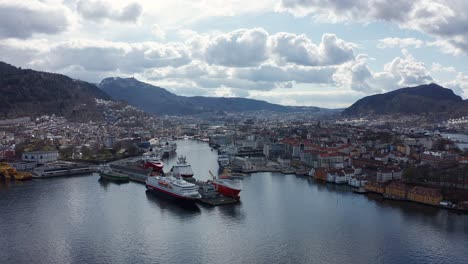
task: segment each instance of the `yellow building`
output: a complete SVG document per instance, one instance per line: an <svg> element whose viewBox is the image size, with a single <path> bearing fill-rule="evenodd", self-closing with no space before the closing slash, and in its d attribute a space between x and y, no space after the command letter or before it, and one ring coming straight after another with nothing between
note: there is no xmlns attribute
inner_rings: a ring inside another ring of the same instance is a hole
<svg viewBox="0 0 468 264"><path fill-rule="evenodd" d="M378 183L374 181L369 181L364 185L364 189L369 192L373 192L383 194L385 191L385 185L381 183Z"/></svg>
<svg viewBox="0 0 468 264"><path fill-rule="evenodd" d="M384 196L385 198L401 200L405 200L407 199L408 187L406 184L399 182L394 181L396 182L392 182L386 186Z"/></svg>
<svg viewBox="0 0 468 264"><path fill-rule="evenodd" d="M438 206L440 202L441 202L443 198L440 190L441 189L425 187L417 186L409 190L408 194L407 196L408 200L425 204L433 205Z"/></svg>

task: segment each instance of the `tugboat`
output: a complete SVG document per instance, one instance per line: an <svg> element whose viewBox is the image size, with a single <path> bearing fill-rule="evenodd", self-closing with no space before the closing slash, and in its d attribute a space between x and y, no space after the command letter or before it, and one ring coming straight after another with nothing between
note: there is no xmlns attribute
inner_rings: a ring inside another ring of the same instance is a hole
<svg viewBox="0 0 468 264"><path fill-rule="evenodd" d="M240 193L242 188L241 183L238 179L232 179L232 178L228 176L220 177L215 177L211 172L209 172L213 179L212 184L214 185L219 193L220 194L224 196L233 198L237 200L241 199L240 198L239 193Z"/></svg>
<svg viewBox="0 0 468 264"><path fill-rule="evenodd" d="M146 188L156 193L163 194L170 196L170 197L186 201L196 201L202 197L198 191L199 187L182 179L178 179L171 176L167 177L161 176L151 176L146 181Z"/></svg>
<svg viewBox="0 0 468 264"><path fill-rule="evenodd" d="M176 165L173 166L171 170L174 177L178 178L182 177L184 179L192 178L194 174L190 164L189 165L186 161L186 157L182 155L180 157L179 155Z"/></svg>

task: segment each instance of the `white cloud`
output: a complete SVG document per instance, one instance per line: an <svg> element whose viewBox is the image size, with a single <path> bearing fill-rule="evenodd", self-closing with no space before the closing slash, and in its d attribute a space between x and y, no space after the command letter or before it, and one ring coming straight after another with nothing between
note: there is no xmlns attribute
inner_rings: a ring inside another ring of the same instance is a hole
<svg viewBox="0 0 468 264"><path fill-rule="evenodd" d="M55 5L51 5L37 1L27 0L23 1L0 1L0 38L17 38L24 39L32 37L35 34L57 34L66 30L69 24L67 17L67 11L63 7Z"/></svg>
<svg viewBox="0 0 468 264"><path fill-rule="evenodd" d="M267 59L267 42L268 34L263 28L255 28L253 29L241 29L226 34L222 34L215 37L206 45L205 56L207 62L211 64L215 64L227 66L242 67L257 65Z"/></svg>
<svg viewBox="0 0 468 264"><path fill-rule="evenodd" d="M403 58L397 57L391 62L385 65L384 68L385 71L390 73L394 76L400 77L398 84L402 86L408 85L417 85L430 82L433 80L428 71L424 63L416 60L407 50L401 50L404 56Z"/></svg>
<svg viewBox="0 0 468 264"><path fill-rule="evenodd" d="M119 9L115 9L113 6L113 2L111 2L100 0L79 0L76 5L76 9L79 14L85 18L94 21L101 21L106 19L111 20L122 22L136 22L142 13L142 6L138 3L135 2L127 4Z"/></svg>
<svg viewBox="0 0 468 264"><path fill-rule="evenodd" d="M358 0L354 1L342 0L282 0L278 10L288 12L300 16L310 15L319 20L329 22L357 22L366 23L376 21L386 21L396 23L400 28L416 30L427 34L433 36L437 39L434 45L443 46L449 46L452 54L458 55L462 53L468 53L468 26L468 1L462 0L431 0L433 1L419 0L410 1L404 0L385 1L379 0Z"/></svg>
<svg viewBox="0 0 468 264"><path fill-rule="evenodd" d="M441 64L436 62L433 62L431 68L431 72L448 73L456 73L456 71L455 67L451 66L445 67Z"/></svg>
<svg viewBox="0 0 468 264"><path fill-rule="evenodd" d="M324 34L319 45L314 44L311 40L304 35L299 35L281 32L271 36L270 43L273 54L286 63L293 63L301 65L314 66L333 65L345 62L354 58L353 44L338 38L333 34Z"/></svg>
<svg viewBox="0 0 468 264"><path fill-rule="evenodd" d="M278 10L282 11L286 11L299 16L303 16L311 14L324 21L326 20L335 22L348 20L357 21L366 21L370 19L375 19L391 21L397 21L402 20L406 12L411 11L417 1L397 0L392 1L370 0L357 0L353 1L343 0L282 0Z"/></svg>
<svg viewBox="0 0 468 264"><path fill-rule="evenodd" d="M166 33L158 24L154 24L151 28L151 33L158 38L163 39L165 39L166 35Z"/></svg>
<svg viewBox="0 0 468 264"><path fill-rule="evenodd" d="M405 48L410 47L419 48L424 45L424 41L414 38L393 38L392 37L388 38L380 39L378 44L377 47L382 49L389 48Z"/></svg>
<svg viewBox="0 0 468 264"><path fill-rule="evenodd" d="M18 54L23 51L27 51L27 59L19 60L10 56L8 62L23 66L23 65L44 70L53 71L57 71L68 74L75 78L79 77L92 82L97 82L101 81L95 77L102 76L99 72L107 74L132 74L141 72L146 69L171 66L178 67L187 64L191 61L189 48L181 43L169 43L163 44L155 42L148 42L130 43L102 41L79 40L59 42L55 44L47 43L48 44L38 43L48 47L44 49L32 47L37 41L30 42L8 41L0 42L0 51L1 59L9 58L8 54L4 53Z"/></svg>
<svg viewBox="0 0 468 264"><path fill-rule="evenodd" d="M354 90L366 93L376 93L390 91L398 88L423 84L428 83L433 81L433 78L424 63L415 59L407 50L402 50L404 57L396 57L390 62L384 65L383 71L379 72L374 72L367 66L368 58L365 56L358 56L356 60L342 65L338 69L334 76L335 81L339 86L348 87Z"/></svg>
<svg viewBox="0 0 468 264"><path fill-rule="evenodd" d="M269 64L265 64L258 67L234 70L234 76L240 78L255 81L282 82L291 82L293 81L299 83L331 83L332 79L332 76L336 70L336 67L308 67L296 65L291 65L283 67Z"/></svg>
<svg viewBox="0 0 468 264"><path fill-rule="evenodd" d="M454 80L444 83L443 84L444 86L453 90L456 94L461 96L466 99L468 96L468 75L467 75L463 73L459 72Z"/></svg>

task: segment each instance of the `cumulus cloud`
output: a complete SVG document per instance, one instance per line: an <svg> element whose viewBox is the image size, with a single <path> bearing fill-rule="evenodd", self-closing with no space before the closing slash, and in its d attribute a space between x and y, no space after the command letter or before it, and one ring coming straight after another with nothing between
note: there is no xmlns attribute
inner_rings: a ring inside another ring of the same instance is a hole
<svg viewBox="0 0 468 264"><path fill-rule="evenodd" d="M122 7L123 8L117 9L113 8L111 2L104 1L100 0L79 0L76 5L76 9L79 14L85 18L94 21L101 21L106 19L111 20L123 22L136 22L142 13L142 6L138 3L134 2Z"/></svg>
<svg viewBox="0 0 468 264"><path fill-rule="evenodd" d="M293 63L301 65L313 66L317 66L341 64L354 58L353 43L348 43L333 34L324 34L319 45L314 44L311 40L304 35L299 35L281 32L272 36L270 42L271 48L274 56L287 63Z"/></svg>
<svg viewBox="0 0 468 264"><path fill-rule="evenodd" d="M468 96L468 75L467 75L463 73L459 72L454 80L444 83L442 84L446 87L451 89L458 95L462 96L463 98L467 98Z"/></svg>
<svg viewBox="0 0 468 264"><path fill-rule="evenodd" d="M0 1L0 38L17 38L24 39L29 38L35 34L57 34L66 30L69 23L66 16L66 12L62 7L58 6L45 4L38 1L27 1Z"/></svg>
<svg viewBox="0 0 468 264"><path fill-rule="evenodd" d="M211 64L215 64L227 66L244 67L257 65L267 59L267 44L268 34L263 28L255 28L253 29L241 29L225 34L219 35L209 41L206 46L205 55L206 61Z"/></svg>
<svg viewBox="0 0 468 264"><path fill-rule="evenodd" d="M241 29L228 33L215 36L199 35L193 37L188 41L195 51L194 54L198 54L211 64L235 67L248 67L257 66L272 58L276 60L280 64L294 64L308 66L320 66L337 65L353 59L354 57L354 44L343 40L339 38L334 34L323 34L321 42L317 44L313 43L307 36L281 32L272 35L261 28L256 28L252 29Z"/></svg>
<svg viewBox="0 0 468 264"><path fill-rule="evenodd" d="M389 91L402 87L418 85L428 83L434 80L429 71L424 63L415 59L407 50L403 49L402 51L403 57L396 57L390 62L384 65L383 71L379 72L373 72L367 65L368 60L367 56L358 55L357 60L341 65L333 77L337 84L341 86L348 87L354 90L366 93L375 93Z"/></svg>
<svg viewBox="0 0 468 264"><path fill-rule="evenodd" d="M428 34L437 38L437 45L449 46L453 54L468 53L468 6L468 1L462 0L434 0L432 1L420 0L409 1L405 0L383 1L379 0L358 0L354 1L340 0L282 0L280 4L279 10L288 12L300 16L310 15L320 20L336 22L345 21L359 22L366 23L376 21L386 21L395 23L402 28L416 30Z"/></svg>
<svg viewBox="0 0 468 264"><path fill-rule="evenodd" d="M75 78L79 77L85 80L95 82L101 81L95 77L100 75L96 72L126 74L131 74L140 72L148 68L154 68L171 66L176 67L190 63L190 51L183 43L172 43L162 44L155 42L149 42L131 43L100 41L79 40L67 41L54 44L49 44L47 49L43 50L34 49L29 45L23 44L22 47L30 52L30 61L26 64L33 67L45 70L56 71L69 74ZM16 43L5 43L4 47L14 50L19 50L13 45ZM22 64L13 58L10 62Z"/></svg>

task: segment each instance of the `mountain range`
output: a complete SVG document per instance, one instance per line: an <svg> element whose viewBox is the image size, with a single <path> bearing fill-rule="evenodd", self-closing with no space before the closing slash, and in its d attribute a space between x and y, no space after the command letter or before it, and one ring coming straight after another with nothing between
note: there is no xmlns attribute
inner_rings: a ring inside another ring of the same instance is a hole
<svg viewBox="0 0 468 264"><path fill-rule="evenodd" d="M95 98L110 100L110 96L92 84L77 80L72 79L64 75L23 69L15 67L4 62L0 62L0 117L5 118L45 114L54 114L67 117L73 120L96 120L103 116L96 108Z"/></svg>
<svg viewBox="0 0 468 264"><path fill-rule="evenodd" d="M278 105L255 99L193 96L194 97L180 96L172 93L163 88L139 81L134 78L122 78L116 77L106 78L97 85L70 78L64 75L18 68L0 61L0 118L10 118L22 116L34 116L44 114L54 114L64 116L72 120L94 120L102 118L103 114L97 107L94 99L116 100L123 101L146 112L163 115L186 115L208 113L254 111L322 113L336 112L341 110L333 110L314 107L297 107ZM433 83L414 87L403 88L383 94L371 95L359 100L342 112L346 116L384 115L389 114L441 114L448 117L468 116L468 100L464 100L450 90Z"/></svg>
<svg viewBox="0 0 468 264"><path fill-rule="evenodd" d="M142 82L134 78L118 78L112 77L102 80L98 87L111 96L114 100L123 100L131 105L150 113L160 114L175 115L197 114L209 112L223 111L230 112L257 111L290 112L302 112L306 111L313 112L317 112L321 109L317 107L293 107L274 104L259 100L243 98L210 97L196 96L191 97L181 96L171 93L164 89L153 85Z"/></svg>
<svg viewBox="0 0 468 264"><path fill-rule="evenodd" d="M452 116L462 115L468 112L468 101L464 101L461 97L457 95L450 89L444 88L436 84L432 83L413 87L403 88L383 94L378 94L365 97L359 100L343 111L343 115L348 116L382 115L393 114L413 114L417 115L424 114L445 114Z"/></svg>

